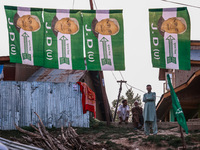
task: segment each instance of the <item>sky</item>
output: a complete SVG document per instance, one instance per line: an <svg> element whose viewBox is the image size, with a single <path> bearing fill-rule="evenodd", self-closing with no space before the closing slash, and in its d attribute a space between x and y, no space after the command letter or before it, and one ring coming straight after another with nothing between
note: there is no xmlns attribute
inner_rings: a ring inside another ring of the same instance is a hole
<svg viewBox="0 0 200 150"><path fill-rule="evenodd" d="M95 0L96 5L94 5L94 9L123 9L124 27L124 38L125 58L125 62L126 70L121 72L117 71L104 71L104 76L107 95L110 103L115 99L117 99L119 89L119 85L115 80L126 80L128 84L136 88L136 89L132 88L136 96L137 92L142 98L144 93L138 90L137 89L141 89L142 91L146 91L146 85L151 83L152 87L152 91L156 92L157 96L156 102L160 101L160 97L163 93L163 81L159 81L158 77L159 73L159 68L152 68L151 57L150 41L149 28L149 19L148 8L162 8L181 7L185 7L185 5L176 4L160 0L140 0L136 1L128 0ZM89 0L31 0L0 0L0 56L9 56L9 52L8 35L6 18L4 9L4 5L20 6L27 7L51 8L62 9L90 9ZM199 7L199 8L192 7L188 7L191 23L191 40L200 40L200 23L199 19L200 11L200 1L198 0L190 0L190 4L187 0L181 0L181 3L195 6ZM129 87L124 84L123 83L121 95L125 95L126 92ZM174 2L179 2L179 0L170 0Z"/></svg>

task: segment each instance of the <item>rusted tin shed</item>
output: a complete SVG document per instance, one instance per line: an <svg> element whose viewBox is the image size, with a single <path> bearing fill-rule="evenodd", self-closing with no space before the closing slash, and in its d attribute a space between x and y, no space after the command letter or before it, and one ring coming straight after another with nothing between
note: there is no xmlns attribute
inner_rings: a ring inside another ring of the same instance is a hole
<svg viewBox="0 0 200 150"><path fill-rule="evenodd" d="M86 73L86 71L84 70L70 70L54 69L40 68L39 70L34 73L31 77L26 80L30 82L36 81L45 82L61 83L76 82L77 82L83 78Z"/></svg>
<svg viewBox="0 0 200 150"><path fill-rule="evenodd" d="M97 119L104 121L110 122L112 119L112 113L111 113L105 88L104 78L103 76L103 72L99 71L95 71L75 70L69 70L53 69L41 68L33 74L27 81L31 82L35 81L44 82L63 83L77 82L80 81L87 83L88 86L95 92L96 96L96 103L97 103L96 107L97 115Z"/></svg>
<svg viewBox="0 0 200 150"><path fill-rule="evenodd" d="M66 126L70 123L76 127L89 127L89 112L83 115L82 111L81 94L79 88L74 88L75 83L71 83L67 84L63 83L55 84L57 83L43 82L34 82L18 81L20 82L12 81L4 81L0 83L0 130L8 130L15 129L14 124L15 123L21 127L25 126L29 126L30 123L36 125L38 119L34 113L35 111L40 115L46 127L57 127Z"/></svg>
<svg viewBox="0 0 200 150"><path fill-rule="evenodd" d="M110 122L112 118L104 84L103 72L99 71L90 71L49 69L45 68L30 66L19 64L15 64L9 63L9 59L5 62L3 62L4 66L4 70L8 68L7 73L13 71L10 78L7 80L5 75L4 81L0 82L0 103L1 107L0 112L0 129L6 130L7 129L14 129L14 122L18 123L20 127L21 126L27 126L31 123L35 124L37 120L33 113L35 111L39 113L44 122L46 126L51 127L51 126L60 127L60 125L66 126L68 122L72 122L72 126L85 127L89 127L89 119L93 114L88 112L88 113L84 115L82 114L81 95L78 85L75 83L79 81L84 82L95 92L96 96L96 109L97 119L104 121ZM2 58L0 56L0 64ZM7 81L12 79L14 81Z"/></svg>

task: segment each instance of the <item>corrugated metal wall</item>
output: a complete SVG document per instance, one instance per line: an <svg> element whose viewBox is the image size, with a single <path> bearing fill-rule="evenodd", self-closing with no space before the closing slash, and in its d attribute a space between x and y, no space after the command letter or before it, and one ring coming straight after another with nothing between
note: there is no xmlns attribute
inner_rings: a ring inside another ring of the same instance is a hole
<svg viewBox="0 0 200 150"><path fill-rule="evenodd" d="M80 89L74 85L76 83L63 83L55 84L57 83L35 82L27 82L5 81L1 81L0 84L0 130L8 130L15 129L14 124L15 123L22 127L27 126L31 123L35 125L38 121L38 119L34 112L37 112L43 121L46 127L50 127L55 126L53 127L67 126L70 121L74 127L89 127L89 112L83 115L82 111L81 94Z"/></svg>

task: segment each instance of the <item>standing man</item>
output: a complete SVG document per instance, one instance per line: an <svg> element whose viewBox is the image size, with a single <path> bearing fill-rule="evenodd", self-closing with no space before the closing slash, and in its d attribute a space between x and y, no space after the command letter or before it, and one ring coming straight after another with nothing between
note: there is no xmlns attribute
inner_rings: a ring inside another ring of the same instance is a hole
<svg viewBox="0 0 200 150"><path fill-rule="evenodd" d="M146 86L148 93L145 93L143 97L143 102L145 103L144 110L144 131L146 136L147 134L147 137L150 133L150 125L152 125L153 133L155 136L157 133L157 124L156 109L155 104L156 98L156 94L155 92L151 92L152 88L151 85L148 85Z"/></svg>
<svg viewBox="0 0 200 150"><path fill-rule="evenodd" d="M129 112L129 106L127 104L127 100L122 100L122 106L121 104L118 108L118 113L117 111L120 120L119 124L122 124L120 123L125 122L125 124L128 124Z"/></svg>

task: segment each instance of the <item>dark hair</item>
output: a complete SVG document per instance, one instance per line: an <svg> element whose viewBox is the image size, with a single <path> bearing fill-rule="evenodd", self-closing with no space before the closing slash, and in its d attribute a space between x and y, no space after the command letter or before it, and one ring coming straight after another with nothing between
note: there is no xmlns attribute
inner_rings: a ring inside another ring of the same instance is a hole
<svg viewBox="0 0 200 150"><path fill-rule="evenodd" d="M122 103L125 103L123 102L128 101L124 99L123 101L122 99Z"/></svg>
<svg viewBox="0 0 200 150"><path fill-rule="evenodd" d="M150 86L151 88L151 85L149 83L146 87Z"/></svg>

